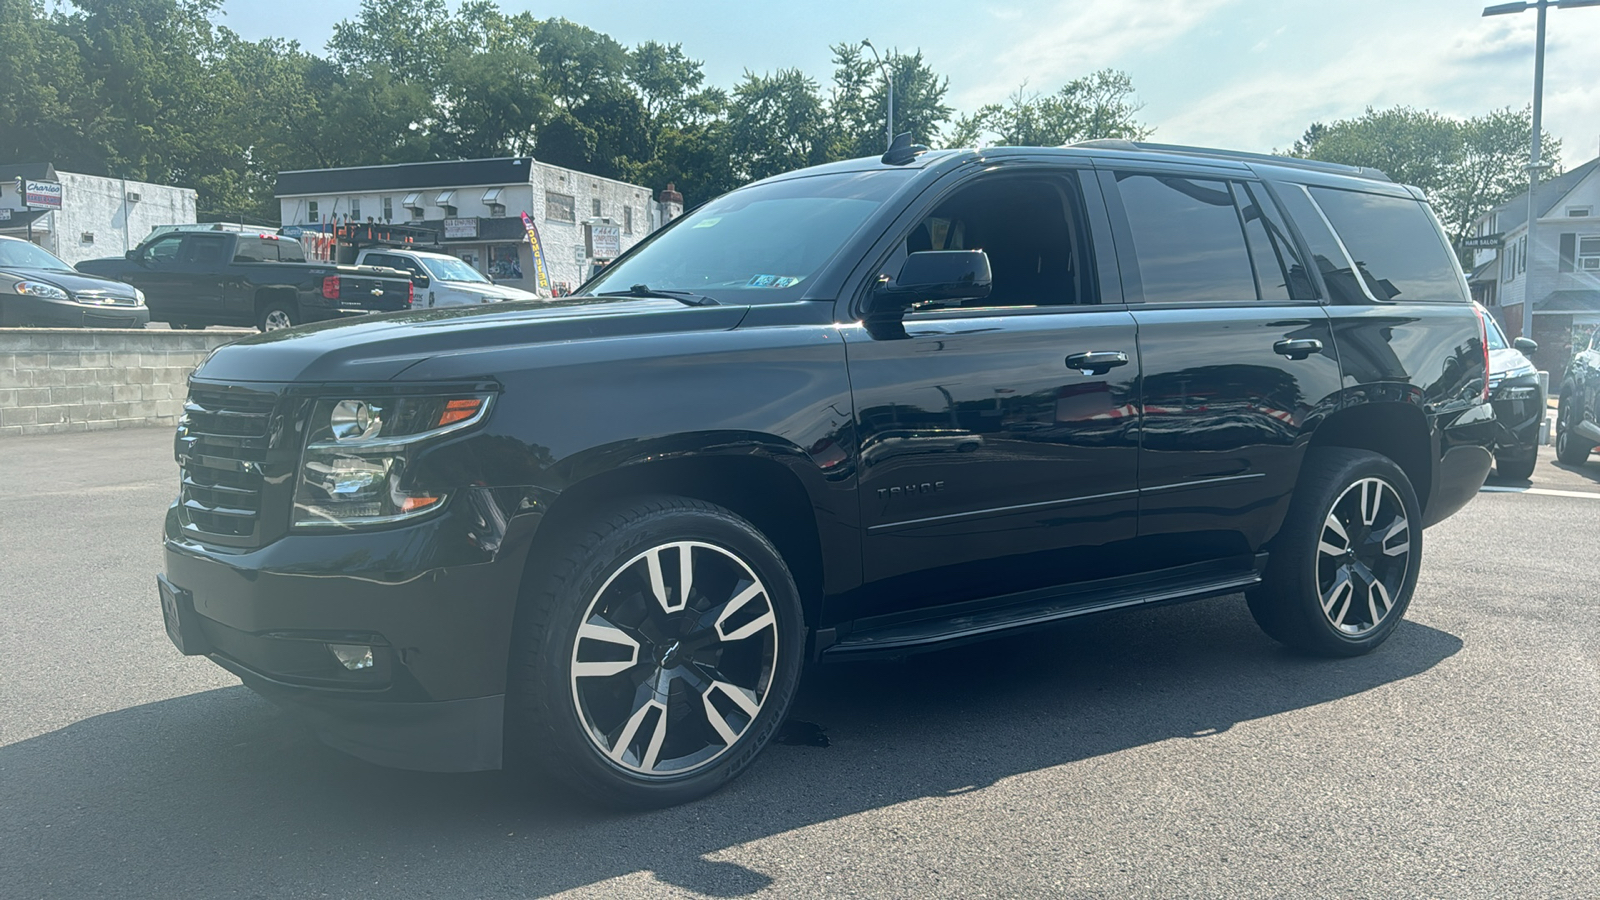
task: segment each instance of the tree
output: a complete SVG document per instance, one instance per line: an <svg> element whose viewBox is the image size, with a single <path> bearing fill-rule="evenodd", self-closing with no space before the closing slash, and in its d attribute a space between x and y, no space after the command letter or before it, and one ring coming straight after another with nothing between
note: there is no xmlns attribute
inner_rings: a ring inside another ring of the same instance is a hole
<svg viewBox="0 0 1600 900"><path fill-rule="evenodd" d="M1469 234L1475 221L1492 208L1525 191L1532 130L1531 110L1502 109L1464 120L1429 111L1400 106L1384 110L1367 109L1362 116L1326 124L1314 122L1290 151L1292 156L1380 169L1397 182L1417 186L1425 192L1449 235L1457 245ZM1559 159L1560 142L1547 134L1541 140L1549 159Z"/></svg>
<svg viewBox="0 0 1600 900"><path fill-rule="evenodd" d="M735 88L730 106L728 149L733 176L741 182L754 180L827 161L829 154L829 136L824 121L824 105L816 82L797 69L784 69L768 76L746 72L744 80Z"/></svg>
<svg viewBox="0 0 1600 900"><path fill-rule="evenodd" d="M1004 145L1053 146L1094 139L1113 138L1142 140L1154 131L1134 118L1143 107L1135 101L1131 77L1126 73L1106 68L1067 83L1054 94L1046 95L1028 91L1025 84L1014 92L1006 104L989 104L958 120L947 143L951 146Z"/></svg>
<svg viewBox="0 0 1600 900"><path fill-rule="evenodd" d="M885 147L888 91L882 69L873 58L864 54L861 44L840 44L832 46L834 70L833 87L828 106L828 118L832 131L831 153L836 158L850 158L880 154ZM889 50L883 63L894 76L894 132L911 134L916 142L936 144L942 126L949 122L953 110L943 102L948 92L948 79L937 75L926 62L920 50L910 55Z"/></svg>

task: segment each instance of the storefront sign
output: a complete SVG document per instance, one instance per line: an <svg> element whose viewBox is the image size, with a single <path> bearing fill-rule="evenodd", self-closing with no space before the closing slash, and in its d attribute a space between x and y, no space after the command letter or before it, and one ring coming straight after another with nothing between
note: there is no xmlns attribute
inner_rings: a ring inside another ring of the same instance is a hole
<svg viewBox="0 0 1600 900"><path fill-rule="evenodd" d="M1466 249L1496 249L1500 247L1505 236L1502 232L1488 235L1468 237L1461 240L1461 248Z"/></svg>
<svg viewBox="0 0 1600 900"><path fill-rule="evenodd" d="M589 246L587 248L589 257L600 259L614 259L621 254L621 225L596 223L588 225Z"/></svg>
<svg viewBox="0 0 1600 900"><path fill-rule="evenodd" d="M8 208L0 208L0 221L10 221L12 217L12 211Z"/></svg>
<svg viewBox="0 0 1600 900"><path fill-rule="evenodd" d="M443 236L445 240L456 239L476 239L479 233L478 218L448 218L443 220Z"/></svg>
<svg viewBox="0 0 1600 900"><path fill-rule="evenodd" d="M62 209L62 185L58 182L24 180L23 185L24 202L27 207L35 209Z"/></svg>

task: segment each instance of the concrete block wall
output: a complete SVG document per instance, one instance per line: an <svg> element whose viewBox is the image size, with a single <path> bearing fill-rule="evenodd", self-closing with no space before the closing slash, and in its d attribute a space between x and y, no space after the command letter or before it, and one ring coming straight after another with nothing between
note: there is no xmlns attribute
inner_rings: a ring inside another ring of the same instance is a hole
<svg viewBox="0 0 1600 900"><path fill-rule="evenodd" d="M94 329L30 329L0 328L0 436L152 426L175 426L185 398L187 377L213 349L247 335L244 331L186 331Z"/></svg>

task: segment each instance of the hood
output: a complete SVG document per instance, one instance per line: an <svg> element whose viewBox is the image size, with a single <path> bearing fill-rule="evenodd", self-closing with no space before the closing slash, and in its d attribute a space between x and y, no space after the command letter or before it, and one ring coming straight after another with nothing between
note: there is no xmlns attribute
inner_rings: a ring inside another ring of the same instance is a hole
<svg viewBox="0 0 1600 900"><path fill-rule="evenodd" d="M132 301L136 297L135 290L131 285L105 277L68 270L6 267L2 271L19 279L34 280L51 284L66 290L75 297L82 292L98 297L107 297Z"/></svg>
<svg viewBox="0 0 1600 900"><path fill-rule="evenodd" d="M225 381L304 382L377 382L395 379L412 366L439 355L464 354L514 347L643 335L733 329L749 310L746 306L687 307L674 300L581 297L558 300L429 309L354 318L259 334L219 348L194 374L195 378ZM486 376L488 372L463 372L463 377Z"/></svg>
<svg viewBox="0 0 1600 900"><path fill-rule="evenodd" d="M1504 349L1491 349L1489 355L1489 371L1491 378L1503 377L1507 373L1515 369L1532 367L1533 363L1519 351L1511 348Z"/></svg>
<svg viewBox="0 0 1600 900"><path fill-rule="evenodd" d="M537 299L537 295L520 289L490 283L453 281L438 281L437 284L442 288L495 298L499 300L526 300Z"/></svg>

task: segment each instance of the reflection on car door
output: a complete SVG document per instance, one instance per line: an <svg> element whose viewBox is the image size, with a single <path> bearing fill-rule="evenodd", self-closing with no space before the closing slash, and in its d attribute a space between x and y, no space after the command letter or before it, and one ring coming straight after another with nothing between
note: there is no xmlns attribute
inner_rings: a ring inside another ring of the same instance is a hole
<svg viewBox="0 0 1600 900"><path fill-rule="evenodd" d="M1281 517L1292 493L1307 426L1331 410L1340 386L1340 368L1330 323L1284 219L1261 184L1205 170L1101 172L1118 241L1124 285L1138 327L1144 424L1139 456L1140 536L1147 546L1160 548L1165 566L1236 557L1242 563L1269 535L1263 532Z"/></svg>
<svg viewBox="0 0 1600 900"><path fill-rule="evenodd" d="M1093 577L1104 560L1098 549L1134 537L1136 526L1137 386L1139 369L1133 317L1120 307L1098 307L1090 244L1076 175L1057 173L982 177L957 189L922 218L884 269L896 273L907 252L932 249L985 249L993 270L993 292L983 306L908 312L902 330L847 329L845 333L856 414L865 576L876 584L854 614L875 615ZM1090 351L1123 352L1126 363L1094 373L1069 366L1068 357Z"/></svg>
<svg viewBox="0 0 1600 900"><path fill-rule="evenodd" d="M177 308L179 288L178 258L183 248L183 234L171 234L158 239L144 248L140 257L123 278L145 293L152 320L171 321Z"/></svg>
<svg viewBox="0 0 1600 900"><path fill-rule="evenodd" d="M176 317L181 321L189 321L197 324L226 322L237 319L229 316L224 304L225 274L230 262L227 256L231 241L229 236L221 234L191 234L186 236L174 273Z"/></svg>

